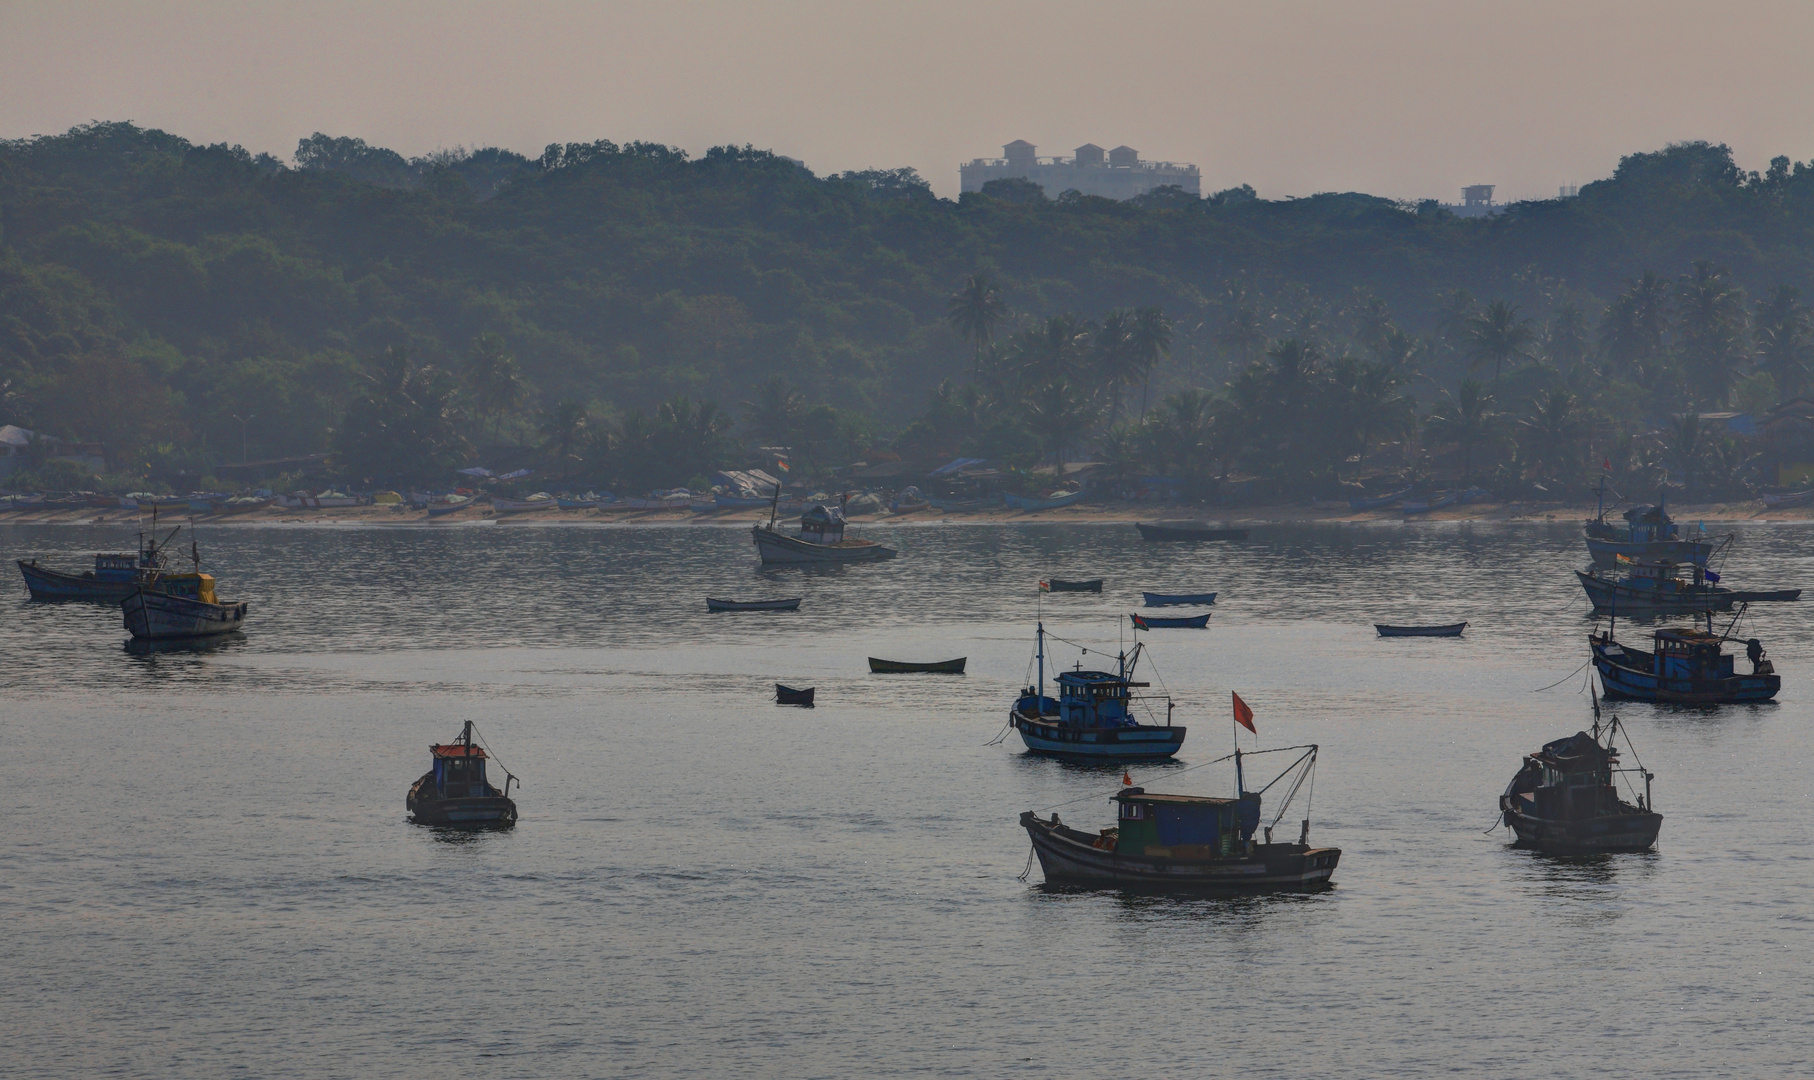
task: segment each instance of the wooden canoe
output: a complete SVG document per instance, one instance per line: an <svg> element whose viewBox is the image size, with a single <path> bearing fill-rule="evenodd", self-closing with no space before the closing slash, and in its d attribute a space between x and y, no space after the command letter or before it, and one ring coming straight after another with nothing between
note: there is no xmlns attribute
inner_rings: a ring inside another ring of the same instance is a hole
<svg viewBox="0 0 1814 1080"><path fill-rule="evenodd" d="M706 604L709 612L764 611L796 611L802 602L802 598L791 598L751 601L734 601L707 597Z"/></svg>
<svg viewBox="0 0 1814 1080"><path fill-rule="evenodd" d="M962 657L950 660L925 663L901 662L869 657L870 670L874 673L933 673L964 674L967 657Z"/></svg>
<svg viewBox="0 0 1814 1080"><path fill-rule="evenodd" d="M1382 637L1460 637L1468 623L1462 622L1453 624L1413 626L1375 624L1378 635Z"/></svg>
<svg viewBox="0 0 1814 1080"><path fill-rule="evenodd" d="M1218 594L1214 592L1191 594L1165 594L1150 592L1143 592L1144 605L1148 607L1181 606L1211 606Z"/></svg>
<svg viewBox="0 0 1814 1080"><path fill-rule="evenodd" d="M1206 613L1198 616L1178 617L1152 617L1135 614L1130 614L1130 618L1135 628L1141 630L1168 628L1205 628L1211 616Z"/></svg>
<svg viewBox="0 0 1814 1080"><path fill-rule="evenodd" d="M1047 584L1049 592L1084 592L1101 593L1102 589L1103 579L1096 579L1072 581L1056 579L1050 579Z"/></svg>
<svg viewBox="0 0 1814 1080"><path fill-rule="evenodd" d="M814 707L814 700L815 688L810 687L801 689L792 688L778 683L775 686L777 704L810 707Z"/></svg>

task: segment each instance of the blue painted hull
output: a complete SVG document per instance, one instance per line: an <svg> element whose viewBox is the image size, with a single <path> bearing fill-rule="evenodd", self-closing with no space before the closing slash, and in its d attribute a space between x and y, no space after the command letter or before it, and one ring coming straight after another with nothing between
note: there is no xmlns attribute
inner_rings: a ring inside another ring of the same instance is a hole
<svg viewBox="0 0 1814 1080"><path fill-rule="evenodd" d="M1054 498L1030 498L1013 495L1004 495L1004 502L1010 508L1025 511L1036 511L1060 508L1075 504L1083 498L1085 493L1080 491L1071 494Z"/></svg>
<svg viewBox="0 0 1814 1080"><path fill-rule="evenodd" d="M1775 674L1734 675L1721 678L1695 678L1662 676L1620 663L1625 653L1613 654L1604 646L1596 644L1592 646L1594 664L1600 675L1605 697L1659 703L1688 704L1729 704L1765 702L1773 700L1780 690L1781 678Z"/></svg>
<svg viewBox="0 0 1814 1080"><path fill-rule="evenodd" d="M1063 726L1011 710L1011 720L1030 752L1072 760L1113 762L1169 759L1180 751L1188 729L1180 726L1129 726L1093 728Z"/></svg>
<svg viewBox="0 0 1814 1080"><path fill-rule="evenodd" d="M1667 561L1672 563L1706 565L1715 545L1709 541L1672 540L1632 542L1589 537L1584 540L1595 567L1602 569L1616 569L1619 565L1618 556L1622 555L1631 560L1641 562Z"/></svg>
<svg viewBox="0 0 1814 1080"><path fill-rule="evenodd" d="M18 560L17 564L34 600L78 600L119 601L137 589L134 578L114 579L101 578L91 573L77 575L38 566L34 563Z"/></svg>

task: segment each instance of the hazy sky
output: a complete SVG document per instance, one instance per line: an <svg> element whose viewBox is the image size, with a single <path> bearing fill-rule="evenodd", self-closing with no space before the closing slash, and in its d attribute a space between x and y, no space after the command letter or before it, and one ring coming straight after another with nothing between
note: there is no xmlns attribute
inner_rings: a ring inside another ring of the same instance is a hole
<svg viewBox="0 0 1814 1080"><path fill-rule="evenodd" d="M945 196L956 193L958 164L1022 137L1055 154L1089 141L1202 166L1205 191L1250 182L1267 198L1343 189L1455 201L1463 183L1498 183L1501 198L1554 196L1557 185L1607 176L1621 154L1694 138L1730 143L1744 168L1761 168L1775 154L1814 159L1814 0L1698 2L1336 2L995 2L980 0L806 3L563 3L277 2L109 4L0 0L0 137L53 133L90 119L127 119L203 142L230 141L287 158L310 132L357 136L412 156L438 147L499 145L534 155L549 141L655 140L698 152L715 143L748 143L802 159L818 174L852 168L914 166Z"/></svg>

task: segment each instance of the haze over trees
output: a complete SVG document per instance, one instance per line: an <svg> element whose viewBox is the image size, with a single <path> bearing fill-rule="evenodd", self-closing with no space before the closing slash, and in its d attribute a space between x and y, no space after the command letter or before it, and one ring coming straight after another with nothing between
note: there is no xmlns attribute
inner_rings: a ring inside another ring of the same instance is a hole
<svg viewBox="0 0 1814 1080"><path fill-rule="evenodd" d="M956 201L938 199L910 169L821 176L765 150L719 146L698 159L661 144L567 143L532 159L496 148L408 158L354 139L313 135L290 162L108 122L55 136L0 143L0 421L107 444L121 476L169 482L238 456L243 416L252 458L325 453L351 482L431 482L456 466L516 454L566 482L644 487L687 484L759 446L790 446L808 466L962 453L1023 466L1095 457L1123 477L1168 474L1207 495L1242 475L1291 493L1331 493L1381 468L1506 491L1576 484L1605 460L1636 483L1673 474L1716 490L1747 481L1744 457L1716 431L1689 438L1683 415L1735 407L1757 410L1807 389L1814 336L1804 299L1814 282L1814 166L1777 158L1762 174L1739 171L1726 147L1694 142L1631 156L1576 198L1519 204L1483 220L1349 192L1273 202L1241 187L1200 200L1170 189L1125 204L1002 182Z"/></svg>

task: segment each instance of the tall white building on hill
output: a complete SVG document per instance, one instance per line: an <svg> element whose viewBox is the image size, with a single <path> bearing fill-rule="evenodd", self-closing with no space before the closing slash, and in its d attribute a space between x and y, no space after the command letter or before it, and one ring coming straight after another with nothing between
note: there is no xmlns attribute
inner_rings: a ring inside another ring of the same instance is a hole
<svg viewBox="0 0 1814 1080"><path fill-rule="evenodd" d="M992 180L1019 178L1038 183L1050 199L1072 189L1084 194L1123 200L1143 195L1161 186L1174 185L1193 196L1200 197L1200 174L1197 165L1183 163L1140 161L1137 150L1123 145L1107 152L1092 143L1077 148L1072 157L1037 157L1035 145L1020 139L1005 145L1001 159L978 158L960 167L962 192L976 192Z"/></svg>

